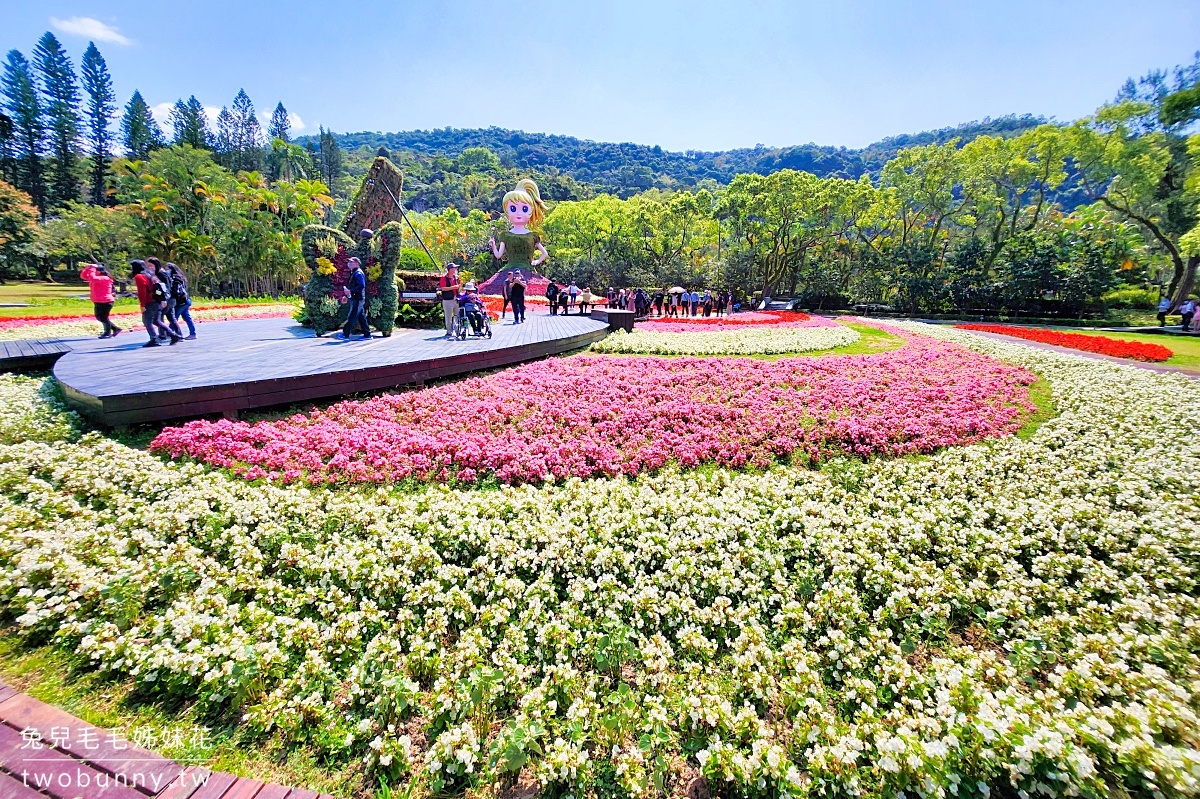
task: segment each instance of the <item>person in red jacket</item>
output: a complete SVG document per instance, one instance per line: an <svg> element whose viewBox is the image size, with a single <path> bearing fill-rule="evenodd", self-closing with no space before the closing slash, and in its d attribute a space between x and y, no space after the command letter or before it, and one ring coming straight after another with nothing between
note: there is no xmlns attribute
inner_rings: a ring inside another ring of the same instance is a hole
<svg viewBox="0 0 1200 799"><path fill-rule="evenodd" d="M130 263L142 312L142 320L150 339L143 347L159 346L159 339L170 337L172 346L182 340L162 322L162 313L166 303L166 291L151 270L147 269L144 260L134 260Z"/></svg>
<svg viewBox="0 0 1200 799"><path fill-rule="evenodd" d="M113 289L113 279L104 266L100 264L88 264L81 270L80 277L88 283L90 298L94 305L95 318L102 323L103 331L99 338L103 339L116 336L123 330L111 322L109 318L115 299Z"/></svg>

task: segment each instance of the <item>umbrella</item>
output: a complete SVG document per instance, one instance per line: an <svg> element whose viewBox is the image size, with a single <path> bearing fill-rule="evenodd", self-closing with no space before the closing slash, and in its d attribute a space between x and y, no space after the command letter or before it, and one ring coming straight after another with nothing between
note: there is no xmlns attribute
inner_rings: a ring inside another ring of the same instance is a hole
<svg viewBox="0 0 1200 799"><path fill-rule="evenodd" d="M668 290L668 293L673 294L681 294L686 293L686 289L680 286L676 286Z"/></svg>

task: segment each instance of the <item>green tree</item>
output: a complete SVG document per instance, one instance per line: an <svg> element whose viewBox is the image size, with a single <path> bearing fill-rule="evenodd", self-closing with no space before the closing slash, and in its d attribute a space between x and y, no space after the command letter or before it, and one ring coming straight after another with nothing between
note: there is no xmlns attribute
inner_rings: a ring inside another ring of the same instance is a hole
<svg viewBox="0 0 1200 799"><path fill-rule="evenodd" d="M194 276L213 266L217 254L213 242L213 234L218 226L219 213L234 185L234 177L214 162L210 153L188 146L155 149L146 159L118 159L113 165L116 199L129 215L132 241L139 251L176 262Z"/></svg>
<svg viewBox="0 0 1200 799"><path fill-rule="evenodd" d="M23 272L29 256L27 249L37 238L37 213L28 194L21 191L7 182L0 181L0 280L10 279L16 276L19 267Z"/></svg>
<svg viewBox="0 0 1200 799"><path fill-rule="evenodd" d="M100 205L106 203L106 177L112 153L112 135L109 127L116 110L112 81L105 61L93 42L89 42L81 63L81 75L83 86L88 98L86 109L88 136L91 153L91 184L90 199L93 204Z"/></svg>
<svg viewBox="0 0 1200 799"><path fill-rule="evenodd" d="M164 137L148 106L139 91L135 91L125 108L125 112L121 125L124 145L131 158L144 159L153 151L164 146Z"/></svg>
<svg viewBox="0 0 1200 799"><path fill-rule="evenodd" d="M16 180L16 160L14 155L15 149L15 129L11 118L4 113L0 111L0 180L5 180L11 183Z"/></svg>
<svg viewBox="0 0 1200 799"><path fill-rule="evenodd" d="M236 171L256 171L261 168L263 152L262 131L252 102L243 88L235 97L231 111L233 126L233 149L228 167Z"/></svg>
<svg viewBox="0 0 1200 799"><path fill-rule="evenodd" d="M42 225L42 246L55 259L101 263L114 267L126 262L135 246L128 212L125 208L92 205L71 201L59 211L55 218Z"/></svg>
<svg viewBox="0 0 1200 799"><path fill-rule="evenodd" d="M44 128L40 103L34 83L30 64L20 52L14 49L8 52L3 76L0 83L5 99L5 108L9 111L14 127L15 151L17 162L18 186L28 194L42 216L46 211L46 197L44 171L41 158L44 134Z"/></svg>
<svg viewBox="0 0 1200 799"><path fill-rule="evenodd" d="M272 183L280 180L288 182L307 177L312 166L308 153L303 147L280 138L276 138L271 141L270 150L267 156L268 168Z"/></svg>
<svg viewBox="0 0 1200 799"><path fill-rule="evenodd" d="M207 116L202 104L193 94L186 102L181 99L176 101L170 113L170 117L173 133L173 144L178 146L185 145L200 149L212 149L214 145L213 136L208 127Z"/></svg>
<svg viewBox="0 0 1200 799"><path fill-rule="evenodd" d="M1190 288L1200 256L1181 249L1180 238L1194 227L1197 221L1197 197L1195 181L1188 180L1195 167L1186 141L1175 135L1160 131L1140 131L1138 122L1152 110L1147 103L1126 102L1100 109L1095 116L1076 122L1069 129L1070 152L1080 174L1082 186L1092 200L1100 202L1121 218L1137 224L1147 236L1170 260L1173 270L1167 293L1177 302L1182 299L1178 290Z"/></svg>
<svg viewBox="0 0 1200 799"><path fill-rule="evenodd" d="M280 139L286 143L290 142L290 136L289 136L291 125L289 114L280 101L275 108L269 121L267 133L268 140Z"/></svg>
<svg viewBox="0 0 1200 799"><path fill-rule="evenodd" d="M79 111L80 97L73 66L61 44L52 33L46 32L34 48L33 60L41 79L41 91L45 101L42 109L50 134L53 171L48 205L56 208L79 196L76 175L78 161L77 140L79 136Z"/></svg>

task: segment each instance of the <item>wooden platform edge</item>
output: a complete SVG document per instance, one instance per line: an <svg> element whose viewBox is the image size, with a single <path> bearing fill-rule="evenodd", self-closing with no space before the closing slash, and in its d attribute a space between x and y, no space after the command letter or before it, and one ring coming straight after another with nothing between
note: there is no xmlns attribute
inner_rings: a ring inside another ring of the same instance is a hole
<svg viewBox="0 0 1200 799"><path fill-rule="evenodd" d="M125 395L110 398L96 397L78 390L59 380L68 401L83 413L99 423L110 427L248 410L292 403L328 399L518 364L583 348L603 338L609 330L602 328L564 337L487 351L462 353L439 358L260 381L248 381L220 386Z"/></svg>

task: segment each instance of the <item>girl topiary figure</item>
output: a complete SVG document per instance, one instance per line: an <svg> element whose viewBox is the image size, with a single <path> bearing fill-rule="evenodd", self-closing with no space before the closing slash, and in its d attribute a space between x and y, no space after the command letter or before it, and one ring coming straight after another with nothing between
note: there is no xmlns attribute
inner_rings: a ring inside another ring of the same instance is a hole
<svg viewBox="0 0 1200 799"><path fill-rule="evenodd" d="M536 184L532 179L524 178L519 181L514 189L504 196L503 211L510 223L509 231L495 233L488 241L494 256L499 260L506 261L509 269L523 268L529 272L547 260L548 253L539 236L530 227L540 227L546 208Z"/></svg>

